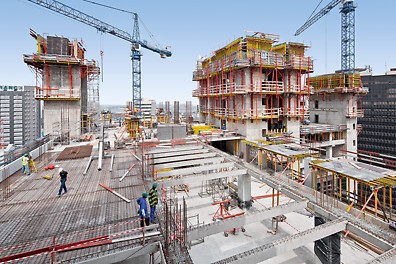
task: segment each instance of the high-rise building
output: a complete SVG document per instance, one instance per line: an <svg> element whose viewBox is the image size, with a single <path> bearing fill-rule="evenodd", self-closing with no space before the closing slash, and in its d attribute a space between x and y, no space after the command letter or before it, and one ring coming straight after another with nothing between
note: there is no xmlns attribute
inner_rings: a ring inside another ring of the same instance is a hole
<svg viewBox="0 0 396 264"><path fill-rule="evenodd" d="M22 146L33 141L41 136L40 103L39 101L35 100L35 86L8 86L0 85L0 101L1 143L3 147L9 144L13 144L17 146Z"/></svg>
<svg viewBox="0 0 396 264"><path fill-rule="evenodd" d="M298 139L300 135L300 122L306 113L306 98L309 93L305 80L308 74L313 68L311 58L305 56L306 45L299 43L284 43L275 45L280 36L256 32L252 35L239 38L222 48L213 52L210 57L198 60L196 70L193 74L193 80L198 82L198 88L193 91L193 96L199 98L200 122L212 125L223 130L236 131L249 140L263 140L268 137L275 136L286 130Z"/></svg>
<svg viewBox="0 0 396 264"><path fill-rule="evenodd" d="M358 123L363 127L358 137L358 150L365 152L373 152L396 157L396 90L396 69L392 69L383 75L362 74L362 81L364 86L369 88L370 92L368 95L362 98L362 103L365 117L358 119Z"/></svg>

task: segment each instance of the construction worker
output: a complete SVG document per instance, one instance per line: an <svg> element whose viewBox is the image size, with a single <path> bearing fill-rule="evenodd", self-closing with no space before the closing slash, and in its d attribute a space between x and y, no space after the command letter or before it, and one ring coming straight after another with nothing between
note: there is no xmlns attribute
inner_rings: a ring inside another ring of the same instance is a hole
<svg viewBox="0 0 396 264"><path fill-rule="evenodd" d="M30 172L36 171L37 173L37 169L35 167L34 161L30 153L28 155L28 163Z"/></svg>
<svg viewBox="0 0 396 264"><path fill-rule="evenodd" d="M61 183L60 188L58 193L58 197L60 197L62 192L62 188L64 191L64 193L67 193L66 183L67 179L67 176L68 172L64 170L62 169L64 168L59 168L60 181Z"/></svg>
<svg viewBox="0 0 396 264"><path fill-rule="evenodd" d="M150 222L153 223L154 223L155 215L156 205L157 207L158 201L157 187L157 183L155 182L154 182L151 189L150 188L149 194L148 201L149 199L150 209Z"/></svg>
<svg viewBox="0 0 396 264"><path fill-rule="evenodd" d="M29 164L29 160L27 152L22 158L22 174L25 174L30 175Z"/></svg>
<svg viewBox="0 0 396 264"><path fill-rule="evenodd" d="M139 214L141 221L140 220L140 225L142 228L146 224L147 227L150 223L150 220L148 210L146 198L147 198L147 193L145 192L143 192L141 197L137 199L137 202L139 206L138 214Z"/></svg>

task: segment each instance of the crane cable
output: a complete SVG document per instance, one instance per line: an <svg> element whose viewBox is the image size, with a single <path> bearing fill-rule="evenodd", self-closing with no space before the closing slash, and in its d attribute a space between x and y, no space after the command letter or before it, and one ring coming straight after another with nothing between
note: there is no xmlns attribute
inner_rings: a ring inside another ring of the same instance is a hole
<svg viewBox="0 0 396 264"><path fill-rule="evenodd" d="M320 1L309 17L307 20L307 21L311 18L318 8L322 2L324 0L320 0ZM86 1L88 0L84 0L82 1Z"/></svg>
<svg viewBox="0 0 396 264"><path fill-rule="evenodd" d="M92 4L93 4L97 5L111 9L112 9L123 12L135 15L136 13L126 10L110 6L103 4L88 0L81 0Z"/></svg>
<svg viewBox="0 0 396 264"><path fill-rule="evenodd" d="M114 7L103 4L88 0L81 0L83 1L100 6L115 10L122 12L128 13L130 14L137 15L137 13L133 12L127 10ZM140 17L139 15L138 17L141 23L145 29L148 33L150 38L154 41L156 47L158 48L162 47L161 46L157 40L154 36L150 31L143 21Z"/></svg>

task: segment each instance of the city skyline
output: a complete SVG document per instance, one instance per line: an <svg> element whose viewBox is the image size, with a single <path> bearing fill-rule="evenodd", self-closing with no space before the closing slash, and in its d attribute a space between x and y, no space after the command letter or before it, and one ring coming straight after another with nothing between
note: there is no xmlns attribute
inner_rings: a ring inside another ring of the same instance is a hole
<svg viewBox="0 0 396 264"><path fill-rule="evenodd" d="M219 2L202 1L192 2L187 5L184 1L171 1L159 6L149 2L139 2L102 0L97 2L138 13L144 24L140 24L141 39L154 43L145 29L146 26L162 47L170 46L173 56L164 60L155 53L143 49L142 66L142 97L162 101L197 101L192 96L192 92L196 87L196 83L192 81L192 74L195 68L197 59L201 56L208 56L215 50L237 38L256 31L280 35L280 43L289 41L302 42L312 47L306 53L314 59L314 75L334 72L340 68L340 16L338 8L334 8L331 12L313 25L298 37L294 37L294 33L307 19L317 5L317 1L309 1L305 3L290 1L283 1L282 5L272 6L273 2L265 1L252 1L245 5L235 1ZM2 76L0 85L35 85L35 76L23 62L22 55L36 52L35 41L29 35L29 27L42 35L56 35L81 40L87 50L86 58L97 60L100 64L100 52L104 51L103 64L103 80L100 84L100 104L113 104L122 105L132 97L131 76L130 43L109 34L102 34L93 28L35 5L25 0L3 3L4 10L3 21L10 21L1 25L2 36L11 36L7 49L3 49L2 55L5 62L0 65ZM356 1L356 67L372 66L374 74L382 74L395 65L396 54L390 53L385 49L374 49L373 44L380 35L383 44L392 43L394 38L388 31L391 24L392 12L396 6L395 1L385 0L379 5L372 2ZM81 0L65 0L61 2L119 28L132 33L133 21L131 15L118 12L88 3ZM318 8L327 4L328 0Z"/></svg>

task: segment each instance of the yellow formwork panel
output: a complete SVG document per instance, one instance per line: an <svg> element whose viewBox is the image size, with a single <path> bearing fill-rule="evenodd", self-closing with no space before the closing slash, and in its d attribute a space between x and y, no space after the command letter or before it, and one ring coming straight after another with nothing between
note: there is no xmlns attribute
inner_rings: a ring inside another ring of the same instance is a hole
<svg viewBox="0 0 396 264"><path fill-rule="evenodd" d="M216 130L210 126L206 125L194 125L192 126L193 132L194 134L198 134L202 131L211 131Z"/></svg>
<svg viewBox="0 0 396 264"><path fill-rule="evenodd" d="M326 75L323 75L309 78L310 85L314 87L314 89L322 89L346 87L351 88L361 88L362 84L360 74L330 74Z"/></svg>
<svg viewBox="0 0 396 264"><path fill-rule="evenodd" d="M218 59L219 59L227 55L229 55L233 53L238 51L240 49L240 45L242 40L242 38L239 38L222 48L216 51L215 52L215 56L211 58Z"/></svg>
<svg viewBox="0 0 396 264"><path fill-rule="evenodd" d="M283 54L286 54L286 43L283 43L275 46L273 46L272 50L275 52Z"/></svg>
<svg viewBox="0 0 396 264"><path fill-rule="evenodd" d="M288 43L288 53L290 54L303 55L305 54L305 50L307 47L307 46L301 43Z"/></svg>
<svg viewBox="0 0 396 264"><path fill-rule="evenodd" d="M270 39L265 39L250 37L246 37L247 47L248 50L262 50L271 51L272 49L272 44L274 41Z"/></svg>

